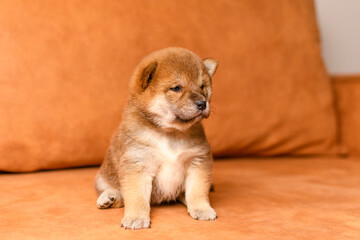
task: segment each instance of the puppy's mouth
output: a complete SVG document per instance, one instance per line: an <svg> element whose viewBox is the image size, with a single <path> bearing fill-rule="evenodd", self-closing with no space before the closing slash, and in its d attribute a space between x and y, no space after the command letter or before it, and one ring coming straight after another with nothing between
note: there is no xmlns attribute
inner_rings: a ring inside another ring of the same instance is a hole
<svg viewBox="0 0 360 240"><path fill-rule="evenodd" d="M192 118L186 119L180 117L176 115L175 120L182 123L192 123L198 120L201 120L203 117L201 113L196 116Z"/></svg>

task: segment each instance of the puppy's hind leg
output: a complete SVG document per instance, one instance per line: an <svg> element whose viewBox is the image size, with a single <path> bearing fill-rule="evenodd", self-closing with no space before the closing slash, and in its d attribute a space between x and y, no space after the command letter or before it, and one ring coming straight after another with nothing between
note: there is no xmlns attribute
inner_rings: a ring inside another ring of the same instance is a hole
<svg viewBox="0 0 360 240"><path fill-rule="evenodd" d="M107 189L109 190L106 190L101 194L97 200L97 204L98 208L102 209L111 208L120 208L124 206L123 199L120 192L116 190L111 189Z"/></svg>
<svg viewBox="0 0 360 240"><path fill-rule="evenodd" d="M122 196L119 190L117 190L109 185L104 178L98 175L96 178L95 183L95 187L96 191L99 196L97 200L97 204L98 208L102 209L111 208L120 208L124 206L124 201Z"/></svg>

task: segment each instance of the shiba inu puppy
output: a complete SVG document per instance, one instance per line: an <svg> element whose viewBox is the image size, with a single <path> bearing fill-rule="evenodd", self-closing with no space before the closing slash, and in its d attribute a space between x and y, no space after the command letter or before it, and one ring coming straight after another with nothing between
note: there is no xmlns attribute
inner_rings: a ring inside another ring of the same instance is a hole
<svg viewBox="0 0 360 240"><path fill-rule="evenodd" d="M209 191L211 183L212 167L212 157L209 144L200 121L210 116L210 101L212 93L212 77L217 67L217 61L210 58L203 60L189 50L178 48L167 48L153 53L144 58L137 67L130 82L130 96L119 129L114 135L104 161L96 177L95 186L98 196L97 204L99 208L112 208L125 206L125 213L121 223L124 228L137 229L150 228L150 204L159 204L163 202L179 200L185 204L191 217L200 220L216 220L216 213L209 203Z"/></svg>

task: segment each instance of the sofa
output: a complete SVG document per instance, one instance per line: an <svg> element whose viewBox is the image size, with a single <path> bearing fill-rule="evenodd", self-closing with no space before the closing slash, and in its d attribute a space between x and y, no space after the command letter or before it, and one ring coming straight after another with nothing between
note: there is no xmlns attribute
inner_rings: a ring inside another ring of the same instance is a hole
<svg viewBox="0 0 360 240"><path fill-rule="evenodd" d="M321 57L321 47L313 0L217 0L151 1L127 0L111 1L87 0L44 1L6 0L0 3L0 187L2 195L0 199L0 239L312 239L360 239L360 105L360 76L328 76ZM112 135L121 120L121 114L128 95L128 81L137 62L151 51L171 46L186 47L202 57L215 57L220 63L213 80L212 114L203 122L214 156L213 179L214 191L210 193L210 200L219 217L214 221L197 221L188 216L186 208L178 202L151 207L151 229L133 231L120 228L123 208L101 210L97 208L94 179Z"/></svg>

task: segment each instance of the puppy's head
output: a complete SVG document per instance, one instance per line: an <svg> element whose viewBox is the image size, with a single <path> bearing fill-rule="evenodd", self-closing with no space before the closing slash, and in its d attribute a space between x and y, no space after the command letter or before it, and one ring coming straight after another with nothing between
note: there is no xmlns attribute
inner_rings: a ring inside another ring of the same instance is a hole
<svg viewBox="0 0 360 240"><path fill-rule="evenodd" d="M131 97L136 104L135 108L141 112L145 118L160 127L166 129L176 129L182 131L205 118L209 117L210 111L210 102L212 91L212 76L215 72L217 67L217 61L210 58L203 60L190 51L180 48L167 48L153 53L143 59L136 69L130 84L130 89Z"/></svg>

